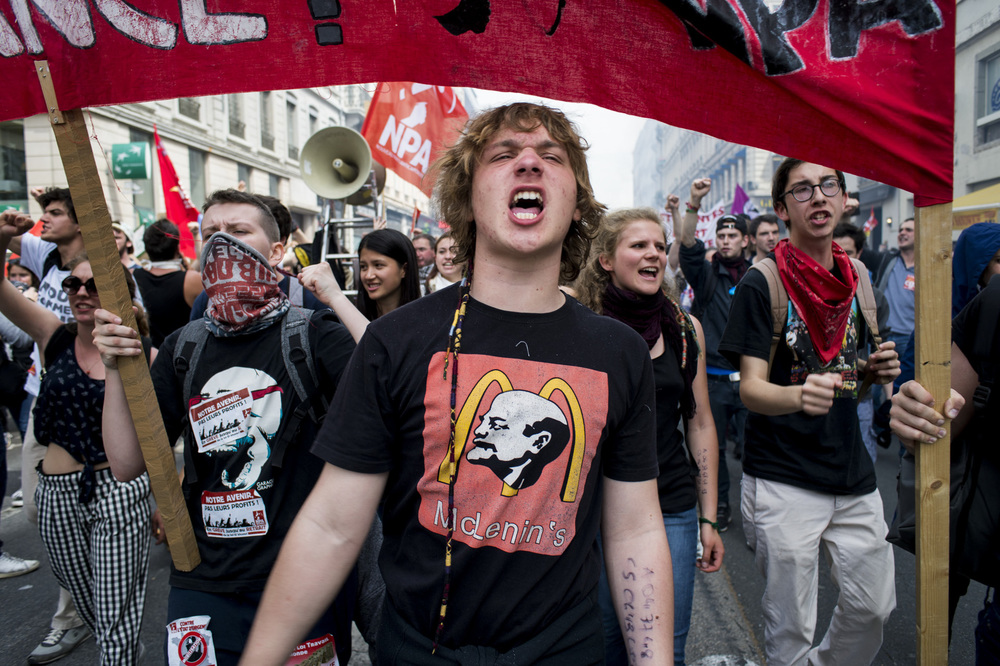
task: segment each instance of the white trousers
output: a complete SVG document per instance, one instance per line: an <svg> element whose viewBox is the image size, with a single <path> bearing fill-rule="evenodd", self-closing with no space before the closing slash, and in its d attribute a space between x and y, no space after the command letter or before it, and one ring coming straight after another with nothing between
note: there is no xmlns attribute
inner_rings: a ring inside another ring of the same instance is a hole
<svg viewBox="0 0 1000 666"><path fill-rule="evenodd" d="M885 540L887 529L883 516L883 507L878 490L866 495L835 496L744 475L742 481L742 513L747 544L755 551L755 562L766 580L762 606L765 620L765 651L769 666L864 666L871 663L882 644L883 626L895 606L894 562L892 548ZM812 647L817 618L819 554L822 547L827 556L833 578L840 592L829 628L819 646Z"/></svg>

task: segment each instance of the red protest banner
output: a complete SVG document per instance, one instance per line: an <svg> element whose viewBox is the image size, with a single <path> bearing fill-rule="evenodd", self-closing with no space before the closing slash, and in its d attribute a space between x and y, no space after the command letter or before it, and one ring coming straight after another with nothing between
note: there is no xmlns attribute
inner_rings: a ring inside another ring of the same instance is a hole
<svg viewBox="0 0 1000 666"><path fill-rule="evenodd" d="M161 142L158 132L154 124L154 138L159 161L161 180L165 199L166 215L167 219L177 225L180 235L180 251L183 256L191 259L195 258L194 241L191 231L187 228L187 222L196 222L199 215L198 211L193 205L180 183L174 167Z"/></svg>
<svg viewBox="0 0 1000 666"><path fill-rule="evenodd" d="M454 139L468 118L468 114L452 88L414 83L381 83L372 100L361 131L372 151L373 158L431 196L434 180L425 178L430 165L436 158L438 152Z"/></svg>
<svg viewBox="0 0 1000 666"><path fill-rule="evenodd" d="M404 81L516 91L569 101L586 102L835 167L917 193L918 205L952 200L955 6L954 0L901 0L889 3L854 0L788 0L772 10L766 0L711 0L707 5L689 0L607 0L507 3L471 0L228 1L184 0L145 0L141 11L119 0L101 0L93 11L85 0L8 1L0 14L0 78L5 94L0 121L46 111L31 61L47 57L62 107L75 108L167 98L376 81ZM682 103L664 103L663 90L683 90Z"/></svg>

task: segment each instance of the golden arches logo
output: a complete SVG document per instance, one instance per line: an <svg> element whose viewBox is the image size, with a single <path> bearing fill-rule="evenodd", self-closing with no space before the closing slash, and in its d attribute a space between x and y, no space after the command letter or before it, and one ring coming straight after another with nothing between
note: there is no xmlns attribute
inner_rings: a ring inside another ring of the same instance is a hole
<svg viewBox="0 0 1000 666"><path fill-rule="evenodd" d="M486 392L493 383L497 383L502 393L514 390L512 383L505 373L499 370L493 370L484 375L475 385L462 407L456 420L453 463L447 451L439 466L438 481L447 484L453 475L457 480L458 466L465 452L465 447L475 414L479 409ZM570 409L573 433L573 440L569 459L560 498L565 502L574 502L579 491L580 478L584 459L586 439L585 425L580 404L573 390L564 379L554 378L545 383L538 395L543 399L550 400L553 393L559 390L564 396ZM516 496L519 491L503 482L502 496L509 497Z"/></svg>

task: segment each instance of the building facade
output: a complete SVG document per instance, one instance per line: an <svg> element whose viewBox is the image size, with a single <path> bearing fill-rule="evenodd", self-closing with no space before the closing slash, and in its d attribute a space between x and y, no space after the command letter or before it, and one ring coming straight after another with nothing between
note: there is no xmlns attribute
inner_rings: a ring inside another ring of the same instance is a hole
<svg viewBox="0 0 1000 666"><path fill-rule="evenodd" d="M142 236L141 227L164 215L165 207L160 171L153 142L154 123L180 181L197 208L213 190L243 185L250 192L276 196L289 208L296 223L309 235L317 228L323 203L300 178L300 151L311 135L326 127L343 126L360 131L375 84L174 99L112 107L97 107L87 110L86 119L96 140L92 142L111 217L135 232L137 247ZM35 187L66 186L66 179L48 117L41 115L0 124L0 208L18 208L38 217L42 212L27 192ZM426 212L430 206L427 195L389 171L382 199L390 227L409 232L414 207ZM145 178L126 179L114 176L113 145L129 143L147 143L151 169ZM371 212L347 210L349 215Z"/></svg>

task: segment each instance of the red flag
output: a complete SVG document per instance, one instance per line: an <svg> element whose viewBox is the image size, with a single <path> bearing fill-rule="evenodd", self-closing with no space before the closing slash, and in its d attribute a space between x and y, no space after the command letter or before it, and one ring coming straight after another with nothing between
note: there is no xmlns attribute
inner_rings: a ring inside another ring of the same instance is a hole
<svg viewBox="0 0 1000 666"><path fill-rule="evenodd" d="M197 221L199 214L179 182L175 169L161 142L157 129L154 123L154 137L159 161L160 171L166 207L166 218L178 226L180 234L180 253L187 258L195 258L194 241L191 231L187 227L188 222Z"/></svg>
<svg viewBox="0 0 1000 666"><path fill-rule="evenodd" d="M416 226L421 214L419 207L414 206L412 217L410 233L411 239L414 234L416 229Z"/></svg>
<svg viewBox="0 0 1000 666"><path fill-rule="evenodd" d="M445 86L432 86L415 83L381 83L372 100L361 131L371 148L374 159L395 172L430 196L433 188L433 180L425 177L438 152L453 140L468 118L468 114L452 88Z"/></svg>
<svg viewBox="0 0 1000 666"><path fill-rule="evenodd" d="M867 234L869 233L877 226L878 222L874 214L874 208L872 208L870 215L863 226L863 231Z"/></svg>
<svg viewBox="0 0 1000 666"><path fill-rule="evenodd" d="M782 3L758 0L593 0L571 3L537 0L507 3L478 0L370 0L319 24L305 6L344 4L300 2L301 10L288 11L285 3L268 0L211 3L170 0L144 0L140 3L98 3L115 7L141 4L141 11L92 12L88 2L46 2L59 11L0 13L0 74L5 94L0 121L48 112L33 61L46 58L61 108L70 109L172 98L385 81L419 81L437 86L470 86L594 104L833 167L913 192L917 207L953 198L956 11L955 0L908 0L897 2L786 0ZM662 91L684 80L684 104L664 104ZM726 98L754 102L719 105L721 90Z"/></svg>

